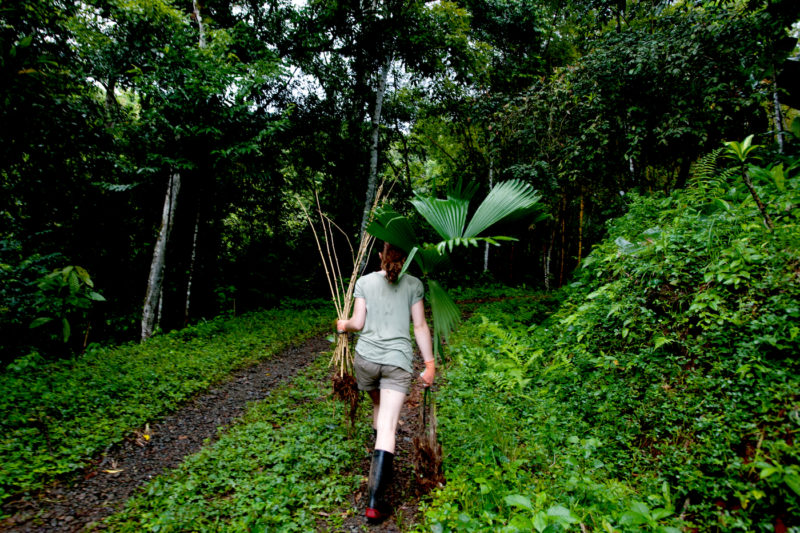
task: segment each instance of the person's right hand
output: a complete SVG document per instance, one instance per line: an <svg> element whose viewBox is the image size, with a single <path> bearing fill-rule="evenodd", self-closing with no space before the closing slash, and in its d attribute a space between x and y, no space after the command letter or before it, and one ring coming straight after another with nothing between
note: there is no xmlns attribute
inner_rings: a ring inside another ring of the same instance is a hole
<svg viewBox="0 0 800 533"><path fill-rule="evenodd" d="M339 319L336 323L336 327L337 333L344 332L348 331L347 330L346 326L348 321L343 319Z"/></svg>

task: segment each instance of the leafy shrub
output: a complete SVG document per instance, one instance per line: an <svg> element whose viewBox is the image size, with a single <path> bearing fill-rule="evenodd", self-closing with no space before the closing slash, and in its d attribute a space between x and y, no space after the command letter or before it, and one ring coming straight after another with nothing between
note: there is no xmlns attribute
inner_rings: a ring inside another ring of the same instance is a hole
<svg viewBox="0 0 800 533"><path fill-rule="evenodd" d="M800 352L800 227L800 186L795 163L785 162L768 168L750 167L754 185L776 224L773 231L766 228L755 203L735 172L719 171L717 177L666 197L632 197L629 214L609 224L609 237L593 250L557 312L542 322L494 306L482 308L450 343L454 366L440 400L440 423L448 485L436 494L426 511L426 526L435 530L578 531L580 522L593 530L620 531L695 529L699 531L768 531L800 525L800 448L795 440L800 424L800 374L796 354Z"/></svg>

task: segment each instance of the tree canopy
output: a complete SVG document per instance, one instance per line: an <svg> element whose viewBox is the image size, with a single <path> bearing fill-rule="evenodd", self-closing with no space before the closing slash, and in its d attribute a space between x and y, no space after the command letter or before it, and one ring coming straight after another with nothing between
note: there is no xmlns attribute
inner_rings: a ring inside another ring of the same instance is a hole
<svg viewBox="0 0 800 533"><path fill-rule="evenodd" d="M440 196L458 183L470 183L482 197L497 183L514 178L539 192L543 217L535 224L529 219L504 222L497 232L519 239L490 252L472 248L443 274L442 283L484 275L511 282L552 287L562 285L605 230L605 220L623 211L625 194L684 188L692 164L725 141L740 140L751 134L775 151L796 150L796 139L780 134L791 125L795 87L782 85L796 52L798 7L794 2L646 2L477 0L345 1L116 0L54 1L24 0L0 4L0 136L0 254L2 354L6 361L33 350L58 356L84 350L89 343L137 339L147 287L154 329L175 329L202 318L267 306L281 300L324 294L324 286L296 199L319 196L322 208L350 239L357 238L375 181L385 179L391 192L387 206L419 226L420 242L439 242L410 203L416 194ZM43 281L70 268L97 298L76 302Z"/></svg>

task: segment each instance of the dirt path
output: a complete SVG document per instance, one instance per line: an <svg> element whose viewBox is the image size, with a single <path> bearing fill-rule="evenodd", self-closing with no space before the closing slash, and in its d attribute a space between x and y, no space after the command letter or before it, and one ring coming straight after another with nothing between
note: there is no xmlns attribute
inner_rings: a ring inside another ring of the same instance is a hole
<svg viewBox="0 0 800 533"><path fill-rule="evenodd" d="M262 399L274 388L292 377L310 363L322 352L329 350L330 342L318 336L297 347L290 348L269 360L234 373L230 379L196 398L183 408L161 421L150 426L149 439L145 439L141 431L109 449L69 483L60 481L33 496L9 502L2 509L12 517L0 522L0 530L12 532L73 532L80 531L120 509L126 500L140 487L152 478L180 464L186 456L199 451L206 443L206 439L215 440L220 427L228 425L243 413L248 402Z"/></svg>

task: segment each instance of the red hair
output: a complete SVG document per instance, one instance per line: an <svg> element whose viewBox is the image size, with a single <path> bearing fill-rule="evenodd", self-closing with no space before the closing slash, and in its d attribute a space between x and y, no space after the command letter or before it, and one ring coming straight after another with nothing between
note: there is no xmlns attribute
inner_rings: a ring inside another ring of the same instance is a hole
<svg viewBox="0 0 800 533"><path fill-rule="evenodd" d="M403 250L385 241L382 254L381 255L381 267L386 273L386 279L391 283L396 283L401 270L408 255Z"/></svg>

